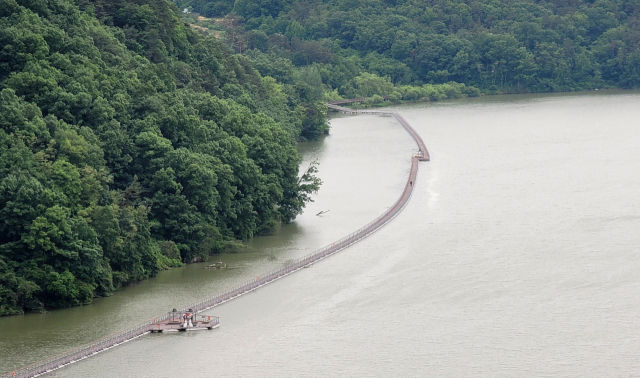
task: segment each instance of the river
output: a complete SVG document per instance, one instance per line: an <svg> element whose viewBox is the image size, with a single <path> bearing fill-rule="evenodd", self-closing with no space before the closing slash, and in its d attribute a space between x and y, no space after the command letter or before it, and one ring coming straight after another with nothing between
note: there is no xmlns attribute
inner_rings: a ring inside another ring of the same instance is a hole
<svg viewBox="0 0 640 378"><path fill-rule="evenodd" d="M404 106L397 109L425 140L433 161L421 164L413 197L402 213L375 234L324 261L207 312L221 318L221 328L212 331L148 335L53 373L65 377L211 377L389 377L393 376L484 377L631 377L640 376L640 206L640 92L594 92L582 94L503 96ZM201 263L172 270L84 307L0 319L0 371L10 371L204 297L308 253L359 228L386 210L401 195L415 145L403 128L390 117L339 115L332 119L332 132L323 141L302 145L306 162L318 158L323 186L305 213L275 236L255 238L242 253L220 256L230 269L206 270Z"/></svg>

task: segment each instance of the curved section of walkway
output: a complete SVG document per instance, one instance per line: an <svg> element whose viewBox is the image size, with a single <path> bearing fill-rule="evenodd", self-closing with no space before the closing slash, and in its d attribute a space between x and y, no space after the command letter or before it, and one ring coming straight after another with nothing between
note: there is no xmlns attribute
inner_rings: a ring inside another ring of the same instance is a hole
<svg viewBox="0 0 640 378"><path fill-rule="evenodd" d="M395 112L391 112L391 115L406 129L416 142L419 148L419 155L421 161L429 161L430 157L429 153L421 137L410 125L402 116Z"/></svg>
<svg viewBox="0 0 640 378"><path fill-rule="evenodd" d="M395 112L382 110L353 109L340 106L338 104L347 103L360 102L364 100L364 98L356 98L358 99L343 100L327 103L327 107L344 113L357 114L373 114L388 115L394 117L410 134L418 146L418 157L420 161L430 161L430 156L426 147L421 137L401 115Z"/></svg>
<svg viewBox="0 0 640 378"><path fill-rule="evenodd" d="M369 110L356 110L345 108L332 104L327 104L328 107L345 112L357 114L378 114L391 115L406 129L416 142L418 149L418 154L411 157L411 169L401 196L388 210L373 221L347 236L308 255L300 258L280 268L271 271L221 292L180 309L177 311L184 312L188 309L199 312L212 308L267 284L323 259L351 245L373 233L396 216L408 202L412 193L418 170L419 161L426 161L430 159L428 152L421 138L413 128L396 112ZM0 376L0 378L11 377L30 378L44 374L131 340L161 327L168 322L170 314L163 315L98 340L13 372ZM218 319L213 316L215 324L217 326Z"/></svg>

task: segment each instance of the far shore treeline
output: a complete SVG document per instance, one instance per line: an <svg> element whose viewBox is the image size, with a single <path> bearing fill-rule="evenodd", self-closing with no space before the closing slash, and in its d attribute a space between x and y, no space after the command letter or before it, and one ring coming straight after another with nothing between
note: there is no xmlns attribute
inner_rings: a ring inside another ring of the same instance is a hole
<svg viewBox="0 0 640 378"><path fill-rule="evenodd" d="M314 95L312 84L299 77L284 84L257 72L247 57L235 54L212 36L203 36L182 22L175 4L162 0L123 1L114 0L0 0L0 316L90 303L94 297L111 295L118 287L156 275L162 269L204 258L209 254L232 249L241 240L276 229L277 225L293 220L320 184L312 164L299 179L298 171L301 160L296 143L301 140L314 139L327 131L325 106Z"/></svg>
<svg viewBox="0 0 640 378"><path fill-rule="evenodd" d="M201 17L193 22L212 28L238 52L246 53L261 73L285 82L290 81L295 67L304 67L317 74L317 82L323 84L328 99L361 97L388 96L391 102L446 99L487 94L571 91L605 88L637 88L640 84L640 2L634 0L323 0L174 0L180 8L199 13ZM371 102L381 102L379 97Z"/></svg>

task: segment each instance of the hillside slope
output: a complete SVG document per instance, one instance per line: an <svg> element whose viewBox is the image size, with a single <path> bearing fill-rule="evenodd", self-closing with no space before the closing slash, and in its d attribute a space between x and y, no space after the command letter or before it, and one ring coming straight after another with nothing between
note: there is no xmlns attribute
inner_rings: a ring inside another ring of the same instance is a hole
<svg viewBox="0 0 640 378"><path fill-rule="evenodd" d="M452 81L479 88L486 93L542 92L567 91L611 87L631 88L640 86L640 3L632 0L519 0L515 1L501 0L323 0L308 1L292 0L175 0L181 6L189 6L205 15L219 17L227 12L241 20L242 40L234 35L231 42L289 59L296 65L316 65L320 70L324 84L345 96L357 94L356 78L364 72L390 78L393 84L440 84Z"/></svg>
<svg viewBox="0 0 640 378"><path fill-rule="evenodd" d="M291 221L302 209L310 191L317 190L319 182L311 173L298 179L299 158L296 141L326 133L324 114L312 114L315 104L307 103L293 84L286 86L259 74L246 58L232 53L214 38L202 36L181 22L175 5L166 1L138 0L134 1L0 0L0 315L90 303L94 296L109 295L122 285L155 275L159 270L197 259L233 246L234 241L273 229L278 223Z"/></svg>

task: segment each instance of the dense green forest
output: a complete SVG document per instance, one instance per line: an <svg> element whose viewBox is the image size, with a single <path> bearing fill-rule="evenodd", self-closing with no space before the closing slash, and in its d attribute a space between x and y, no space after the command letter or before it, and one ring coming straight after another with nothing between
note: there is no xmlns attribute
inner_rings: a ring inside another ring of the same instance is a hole
<svg viewBox="0 0 640 378"><path fill-rule="evenodd" d="M226 17L227 31L225 38L238 52L242 48L253 61L270 62L285 58L295 66L314 67L320 75L327 92L346 97L367 95L358 83L366 82L365 88L378 87L377 95L391 95L412 100L422 97L434 99L432 86L454 82L464 84L460 95L477 95L476 88L487 94L507 93L569 91L613 87L631 88L640 86L640 0L307 0L175 0L179 7L187 7L208 17ZM256 67L278 78L286 74L281 63L277 66L264 64ZM456 90L448 87L439 92Z"/></svg>
<svg viewBox="0 0 640 378"><path fill-rule="evenodd" d="M173 0L0 0L0 315L89 303L96 296L111 295L118 287L156 275L159 270L204 258L209 254L231 249L240 241L293 220L319 185L314 164L300 176L296 143L327 133L325 100L347 97L371 97L371 102L437 100L485 94L566 91L613 87L640 87L640 0L424 0ZM184 7L207 17L206 25L216 25L217 32L208 34L198 18L180 12Z"/></svg>
<svg viewBox="0 0 640 378"><path fill-rule="evenodd" d="M300 157L296 149L298 141L316 138L327 130L324 107L313 94L313 84L297 73L285 83L259 74L248 57L236 54L213 37L203 36L184 23L175 4L162 0L0 0L0 316L89 303L93 297L109 295L120 286L154 276L159 270L189 262L235 247L237 241L270 231L296 217L319 185L314 164L299 177Z"/></svg>

